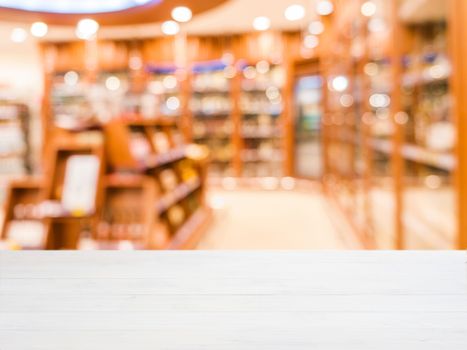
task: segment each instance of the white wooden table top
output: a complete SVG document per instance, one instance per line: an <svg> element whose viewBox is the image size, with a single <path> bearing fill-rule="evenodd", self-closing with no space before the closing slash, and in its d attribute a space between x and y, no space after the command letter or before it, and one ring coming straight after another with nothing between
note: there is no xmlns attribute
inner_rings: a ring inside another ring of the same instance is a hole
<svg viewBox="0 0 467 350"><path fill-rule="evenodd" d="M108 350L120 349L207 350L288 350L303 349L375 350L427 349L467 350L467 252L276 252L24 252L20 253L0 252L0 350L61 350L65 349Z"/></svg>

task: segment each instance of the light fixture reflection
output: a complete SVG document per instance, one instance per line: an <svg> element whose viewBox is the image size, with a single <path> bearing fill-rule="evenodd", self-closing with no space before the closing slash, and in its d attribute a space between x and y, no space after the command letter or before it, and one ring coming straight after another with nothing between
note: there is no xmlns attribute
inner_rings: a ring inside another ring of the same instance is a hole
<svg viewBox="0 0 467 350"><path fill-rule="evenodd" d="M178 22L185 23L190 21L192 17L192 11L187 7L183 6L179 6L179 7L174 8L171 13L172 18L176 21Z"/></svg>
<svg viewBox="0 0 467 350"><path fill-rule="evenodd" d="M24 0L0 0L0 7L35 12L61 13L64 14L88 14L120 11L144 5L151 2L159 4L160 0L118 0L114 1L78 0L48 0L44 1Z"/></svg>
<svg viewBox="0 0 467 350"><path fill-rule="evenodd" d="M46 23L42 22L36 22L32 24L30 30L31 33L34 37L41 38L48 34L48 26Z"/></svg>
<svg viewBox="0 0 467 350"><path fill-rule="evenodd" d="M260 31L264 31L269 29L271 25L271 22L269 18L262 16L258 17L256 17L253 22L253 26L255 30Z"/></svg>
<svg viewBox="0 0 467 350"><path fill-rule="evenodd" d="M83 19L78 22L75 33L78 38L85 40L90 40L94 38L94 37L97 33L99 29L99 25L95 20L91 19Z"/></svg>
<svg viewBox="0 0 467 350"><path fill-rule="evenodd" d="M168 35L175 35L179 33L180 29L180 27L178 23L174 21L170 20L165 22L164 22L161 27L163 34Z"/></svg>

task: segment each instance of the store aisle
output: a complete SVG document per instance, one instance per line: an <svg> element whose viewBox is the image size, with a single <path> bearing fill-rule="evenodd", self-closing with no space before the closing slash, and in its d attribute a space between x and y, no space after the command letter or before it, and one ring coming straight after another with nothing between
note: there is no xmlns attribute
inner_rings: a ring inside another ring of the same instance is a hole
<svg viewBox="0 0 467 350"><path fill-rule="evenodd" d="M351 232L339 214L319 192L314 193L293 191L232 191L212 190L208 199L215 210L214 220L204 239L199 245L198 249L276 249L280 250L295 249L357 249L361 248L355 240Z"/></svg>

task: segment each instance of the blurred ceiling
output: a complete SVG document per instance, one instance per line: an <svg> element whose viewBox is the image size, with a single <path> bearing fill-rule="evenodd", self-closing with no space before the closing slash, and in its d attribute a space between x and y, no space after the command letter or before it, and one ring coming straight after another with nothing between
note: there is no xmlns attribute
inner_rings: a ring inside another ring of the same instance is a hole
<svg viewBox="0 0 467 350"><path fill-rule="evenodd" d="M113 39L123 38L152 37L161 35L160 22L170 18L170 12L173 7L180 5L184 5L195 9L195 15L190 22L181 25L183 32L194 35L211 35L247 32L253 30L252 23L255 17L260 16L270 17L272 29L285 30L296 30L304 27L316 15L310 9L314 9L315 0L163 0L161 4L155 6L150 4L142 7L145 19L142 23L151 22L146 24L118 25L106 26L109 22L98 20L103 25L98 37ZM407 22L417 22L440 19L447 14L447 0L401 0L401 6L400 17ZM44 40L53 41L72 40L76 39L74 27L69 25L55 25L50 27L50 31ZM292 22L287 20L284 16L284 10L291 4L300 4L305 6L308 10L306 17L301 20ZM25 25L19 22L31 22L24 15L9 17L10 21L14 19L16 23L2 23L5 32L16 26ZM119 17L115 17L110 24L131 22L129 15L132 10L117 13L117 15L126 17L124 22L120 22ZM72 17L72 22L68 19L65 24L75 24L84 15ZM158 9L157 13L150 12L146 6L153 6ZM49 23L53 23L35 13L34 20L42 19ZM0 10L0 18L5 15L5 10Z"/></svg>
<svg viewBox="0 0 467 350"><path fill-rule="evenodd" d="M188 6L195 15L211 9L227 1L226 0L113 0L0 0L0 19L7 21L26 22L43 21L51 25L75 25L78 20L84 17L92 18L96 20L102 25L122 25L152 23L166 20L170 18L170 14L172 9L178 6Z"/></svg>
<svg viewBox="0 0 467 350"><path fill-rule="evenodd" d="M401 19L405 22L411 23L415 23L440 20L447 17L448 13L449 4L449 0L403 0L400 9L400 15Z"/></svg>

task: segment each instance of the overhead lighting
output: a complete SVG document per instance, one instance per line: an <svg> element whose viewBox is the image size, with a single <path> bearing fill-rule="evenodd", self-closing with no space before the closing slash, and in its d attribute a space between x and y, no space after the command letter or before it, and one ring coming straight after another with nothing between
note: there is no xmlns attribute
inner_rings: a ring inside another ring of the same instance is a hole
<svg viewBox="0 0 467 350"><path fill-rule="evenodd" d="M22 28L14 28L11 33L10 37L11 41L15 42L16 43L21 43L25 42L28 36L27 31Z"/></svg>
<svg viewBox="0 0 467 350"><path fill-rule="evenodd" d="M129 9L144 5L150 2L157 3L161 0L115 0L111 1L81 0L48 0L44 1L32 0L0 0L0 7L37 12L74 14L104 13L109 12L120 11Z"/></svg>
<svg viewBox="0 0 467 350"><path fill-rule="evenodd" d="M180 27L178 23L174 21L170 20L165 22L164 22L161 27L163 34L168 35L175 35L179 33L180 29Z"/></svg>
<svg viewBox="0 0 467 350"><path fill-rule="evenodd" d="M76 29L76 33L75 31L77 37L84 40L90 40L94 38L97 33L99 29L99 23L92 19L83 19L78 22Z"/></svg>
<svg viewBox="0 0 467 350"><path fill-rule="evenodd" d="M296 21L300 20L304 18L306 13L305 8L301 5L295 4L288 7L287 7L284 13L286 19L290 21Z"/></svg>
<svg viewBox="0 0 467 350"><path fill-rule="evenodd" d="M254 29L258 31L264 31L269 29L271 25L271 22L269 18L263 16L259 16L254 19L253 24Z"/></svg>
<svg viewBox="0 0 467 350"><path fill-rule="evenodd" d="M318 21L314 21L309 24L308 30L310 33L311 34L315 35L319 35L323 33L325 28L323 23L321 21L317 20Z"/></svg>
<svg viewBox="0 0 467 350"><path fill-rule="evenodd" d="M45 36L48 32L48 26L46 23L42 22L36 22L32 24L30 30L31 34L35 37L41 38Z"/></svg>
<svg viewBox="0 0 467 350"><path fill-rule="evenodd" d="M183 23L188 22L192 19L192 11L187 7L183 6L179 6L179 7L174 8L171 13L172 18L176 21Z"/></svg>
<svg viewBox="0 0 467 350"><path fill-rule="evenodd" d="M317 4L316 5L316 10L318 14L322 16L326 16L332 14L334 11L334 6L332 2L328 0L319 0Z"/></svg>
<svg viewBox="0 0 467 350"><path fill-rule="evenodd" d="M375 3L372 1L367 1L361 5L361 12L363 16L367 17L371 17L375 15L377 11L377 7Z"/></svg>

